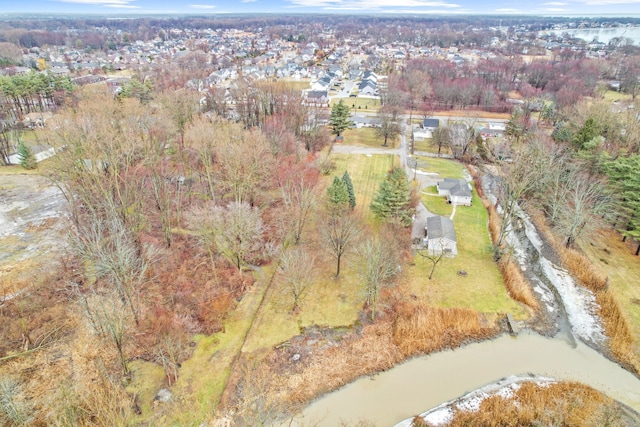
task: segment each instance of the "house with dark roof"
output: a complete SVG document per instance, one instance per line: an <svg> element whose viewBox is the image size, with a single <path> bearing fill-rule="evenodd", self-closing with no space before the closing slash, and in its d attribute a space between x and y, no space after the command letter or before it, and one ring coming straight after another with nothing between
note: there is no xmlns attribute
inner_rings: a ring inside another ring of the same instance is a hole
<svg viewBox="0 0 640 427"><path fill-rule="evenodd" d="M472 195L470 185L463 179L444 178L444 180L437 182L436 187L437 185L438 194L446 197L448 203L457 205L472 206Z"/></svg>
<svg viewBox="0 0 640 427"><path fill-rule="evenodd" d="M424 118L426 119L423 119L422 128L425 129L432 131L438 128L439 128L439 119L428 118Z"/></svg>
<svg viewBox="0 0 640 427"><path fill-rule="evenodd" d="M427 249L430 255L438 255L443 253L447 256L453 256L457 255L457 239L452 219L438 215L427 218L427 223L425 229L424 245Z"/></svg>

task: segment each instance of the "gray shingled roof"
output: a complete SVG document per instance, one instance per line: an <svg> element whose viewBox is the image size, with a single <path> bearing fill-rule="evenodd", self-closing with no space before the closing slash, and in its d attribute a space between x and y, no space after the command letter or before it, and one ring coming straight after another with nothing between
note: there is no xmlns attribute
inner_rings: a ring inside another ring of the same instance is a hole
<svg viewBox="0 0 640 427"><path fill-rule="evenodd" d="M438 187L443 190L449 190L449 194L452 196L467 197L471 197L472 195L469 186L465 180L461 179L446 178L438 183Z"/></svg>
<svg viewBox="0 0 640 427"><path fill-rule="evenodd" d="M427 223L426 227L427 231L427 237L429 240L443 238L456 242L457 241L453 221L446 217L437 215L427 218Z"/></svg>

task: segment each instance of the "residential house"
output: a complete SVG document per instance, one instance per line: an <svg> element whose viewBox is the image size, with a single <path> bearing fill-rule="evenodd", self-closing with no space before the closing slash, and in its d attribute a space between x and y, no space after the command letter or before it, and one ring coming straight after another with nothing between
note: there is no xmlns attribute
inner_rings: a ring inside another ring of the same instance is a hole
<svg viewBox="0 0 640 427"><path fill-rule="evenodd" d="M328 91L329 88L331 84L331 79L327 76L321 78L310 86L313 91Z"/></svg>
<svg viewBox="0 0 640 427"><path fill-rule="evenodd" d="M428 118L424 118L422 124L422 128L430 131L434 131L435 129L439 128L439 119Z"/></svg>
<svg viewBox="0 0 640 427"><path fill-rule="evenodd" d="M457 205L472 206L472 196L470 184L469 184L463 179L446 178L442 181L437 182L437 186L438 194L446 197L448 203Z"/></svg>
<svg viewBox="0 0 640 427"><path fill-rule="evenodd" d="M305 105L314 106L324 107L328 107L330 99L326 90L324 91L310 91L306 92L304 102Z"/></svg>
<svg viewBox="0 0 640 427"><path fill-rule="evenodd" d="M358 87L360 96L376 96L378 92L377 89L377 85L373 82L370 80L363 80L359 85Z"/></svg>
<svg viewBox="0 0 640 427"><path fill-rule="evenodd" d="M438 215L427 218L427 223L425 229L425 236L423 244L427 249L430 255L438 255L443 253L447 256L453 257L453 256L457 255L457 239L452 219Z"/></svg>

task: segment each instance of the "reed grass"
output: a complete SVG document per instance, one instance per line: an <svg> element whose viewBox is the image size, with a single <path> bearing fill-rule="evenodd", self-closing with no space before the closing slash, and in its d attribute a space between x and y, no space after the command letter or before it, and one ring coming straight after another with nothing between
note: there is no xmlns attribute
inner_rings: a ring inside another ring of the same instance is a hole
<svg viewBox="0 0 640 427"><path fill-rule="evenodd" d="M524 276L520 268L512 258L503 258L499 263L500 268L504 279L505 285L511 297L515 300L529 307L534 310L538 310L540 307L539 303L533 292L531 287Z"/></svg>
<svg viewBox="0 0 640 427"><path fill-rule="evenodd" d="M306 364L287 377L284 395L294 404L306 402L324 393L337 389L359 377L388 369L412 355L428 353L458 346L467 342L494 337L499 331L497 325L484 319L482 315L472 310L455 308L434 308L418 302L407 303L398 301L395 305L392 313L372 324L364 326L359 333L354 331L338 345L314 352Z"/></svg>
<svg viewBox="0 0 640 427"><path fill-rule="evenodd" d="M562 382L547 384L538 384L534 382L523 382L510 398L496 394L486 398L481 402L477 411L455 408L452 420L447 425L451 427L498 426L549 426L553 425L574 426L607 426L623 425L620 408L614 401L603 394L585 385L574 382Z"/></svg>
<svg viewBox="0 0 640 427"><path fill-rule="evenodd" d="M397 316L394 323L393 334L394 343L405 357L421 353L427 353L455 347L472 340L485 339L495 335L497 331L495 327L485 324L480 314L472 310L460 308L441 308L431 307L421 303L402 303L397 308Z"/></svg>

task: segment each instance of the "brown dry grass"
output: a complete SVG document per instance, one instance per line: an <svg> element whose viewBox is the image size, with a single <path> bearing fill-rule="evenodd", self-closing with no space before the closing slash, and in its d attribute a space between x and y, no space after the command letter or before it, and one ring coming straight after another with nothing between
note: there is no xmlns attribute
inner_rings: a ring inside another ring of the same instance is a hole
<svg viewBox="0 0 640 427"><path fill-rule="evenodd" d="M393 341L393 323L387 320L371 325L365 326L360 335L353 335L344 341L337 347L332 347L315 355L307 366L300 373L290 376L287 385L289 389L288 398L293 402L306 402L324 393L337 389L361 376L388 369L401 360L401 354Z"/></svg>
<svg viewBox="0 0 640 427"><path fill-rule="evenodd" d="M394 343L405 357L421 353L428 353L458 346L470 340L476 340L485 339L495 335L496 331L495 327L486 324L480 314L472 310L457 308L440 308L430 307L425 304L417 303L405 303L399 305L393 329L393 339Z"/></svg>
<svg viewBox="0 0 640 427"><path fill-rule="evenodd" d="M117 376L109 374L118 363L111 350L106 343L95 338L77 313L68 311L65 318L66 329L73 329L74 333L61 338L48 347L24 357L17 358L0 365L0 377L10 376L19 383L24 398L20 406L28 411L29 421L35 425L80 426L121 426L130 425L134 409L134 399L124 391Z"/></svg>
<svg viewBox="0 0 640 427"><path fill-rule="evenodd" d="M620 409L613 401L601 393L583 384L572 382L561 382L544 385L540 385L533 382L524 382L510 399L499 395L493 395L483 400L478 411L455 410L453 418L447 425L455 427L462 426L468 427L477 426L519 426L548 425L579 426L591 425L595 426L616 425L622 425L622 421Z"/></svg>
<svg viewBox="0 0 640 427"><path fill-rule="evenodd" d="M563 265L578 281L582 285L589 289L594 293L599 309L599 315L602 319L605 332L608 337L608 347L613 357L628 369L636 373L640 373L640 362L634 352L634 338L628 323L613 292L609 289L607 277L589 260L587 256L573 249L567 248L554 236L549 226L540 212L532 212L531 217L537 227L558 255Z"/></svg>
<svg viewBox="0 0 640 427"><path fill-rule="evenodd" d="M392 313L378 319L376 323L364 326L359 332L353 332L342 340L339 346L329 346L325 350L315 351L308 356L305 364L294 369L296 371L279 377L286 378L282 385L282 396L296 404L307 402L322 394L336 389L362 376L388 369L412 355L437 351L458 346L471 341L490 338L499 332L498 327L486 321L482 315L472 310L453 308L446 309L430 307L423 303L413 302L397 302ZM274 358L270 362L273 366L282 363L281 359Z"/></svg>
<svg viewBox="0 0 640 427"><path fill-rule="evenodd" d="M494 244L498 241L500 233L501 223L500 217L495 206L486 199L482 199L483 203L489 214L489 220L488 227L491 238Z"/></svg>
<svg viewBox="0 0 640 427"><path fill-rule="evenodd" d="M442 111L435 111L430 115L435 116L460 117L465 117L483 119L491 118L496 119L508 119L511 115L508 113L497 113L484 111L464 110L444 110Z"/></svg>
<svg viewBox="0 0 640 427"><path fill-rule="evenodd" d="M502 258L499 264L505 283L505 285L511 297L525 305L535 310L539 310L539 303L532 290L531 287L525 278L520 268L512 258Z"/></svg>

